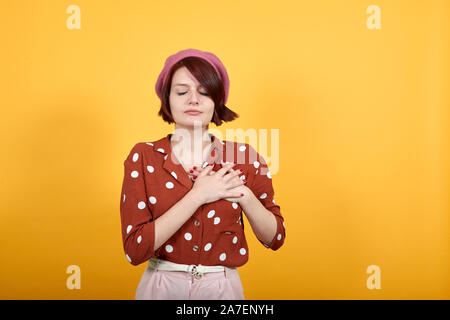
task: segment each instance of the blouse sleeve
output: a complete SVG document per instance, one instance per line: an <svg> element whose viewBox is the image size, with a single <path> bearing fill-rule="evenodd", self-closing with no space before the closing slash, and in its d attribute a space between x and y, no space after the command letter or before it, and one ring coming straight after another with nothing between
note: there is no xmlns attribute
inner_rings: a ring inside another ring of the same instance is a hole
<svg viewBox="0 0 450 320"><path fill-rule="evenodd" d="M123 246L127 260L133 265L139 265L154 256L155 226L153 215L148 205L144 175L144 171L142 146L138 142L132 149L124 162L124 173L120 203L120 211Z"/></svg>
<svg viewBox="0 0 450 320"><path fill-rule="evenodd" d="M249 152L250 167L248 175L248 183L247 185L258 199L264 206L268 210L275 216L277 224L277 230L275 235L270 244L267 244L258 239L264 246L273 250L276 250L283 245L285 238L285 232L284 219L281 213L279 205L275 203L274 192L271 175L267 164L262 156L252 147L248 144Z"/></svg>

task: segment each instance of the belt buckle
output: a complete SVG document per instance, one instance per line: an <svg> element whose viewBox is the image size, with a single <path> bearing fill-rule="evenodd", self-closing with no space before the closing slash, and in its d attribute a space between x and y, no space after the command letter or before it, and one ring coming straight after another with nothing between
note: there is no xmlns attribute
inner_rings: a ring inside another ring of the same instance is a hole
<svg viewBox="0 0 450 320"><path fill-rule="evenodd" d="M197 273L193 276L198 280L202 278L202 274L198 273Z"/></svg>
<svg viewBox="0 0 450 320"><path fill-rule="evenodd" d="M197 279L201 279L202 278L202 274L197 271L197 266L195 265L190 265L189 269L190 269L189 271L191 274L192 275Z"/></svg>

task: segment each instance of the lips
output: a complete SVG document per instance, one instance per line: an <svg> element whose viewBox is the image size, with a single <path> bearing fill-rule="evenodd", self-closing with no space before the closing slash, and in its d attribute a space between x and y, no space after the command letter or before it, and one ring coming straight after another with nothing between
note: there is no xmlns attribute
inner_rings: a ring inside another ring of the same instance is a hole
<svg viewBox="0 0 450 320"><path fill-rule="evenodd" d="M196 110L188 110L184 112L190 115L197 115L201 113L200 111Z"/></svg>

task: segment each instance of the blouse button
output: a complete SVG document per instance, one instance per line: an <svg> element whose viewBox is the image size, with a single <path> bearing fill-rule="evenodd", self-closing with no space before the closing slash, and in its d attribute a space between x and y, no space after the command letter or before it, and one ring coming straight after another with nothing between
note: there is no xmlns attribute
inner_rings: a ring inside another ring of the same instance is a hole
<svg viewBox="0 0 450 320"><path fill-rule="evenodd" d="M198 251L199 249L199 248L196 244L193 248L193 251Z"/></svg>
<svg viewBox="0 0 450 320"><path fill-rule="evenodd" d="M199 226L200 224L201 223L197 220L195 220L194 223L195 226Z"/></svg>

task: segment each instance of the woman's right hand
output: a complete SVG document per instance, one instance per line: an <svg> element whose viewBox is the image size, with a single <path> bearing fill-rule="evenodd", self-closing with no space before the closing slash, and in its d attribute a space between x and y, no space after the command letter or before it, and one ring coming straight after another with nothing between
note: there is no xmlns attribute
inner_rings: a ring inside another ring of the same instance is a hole
<svg viewBox="0 0 450 320"><path fill-rule="evenodd" d="M222 168L215 172L211 171L214 165L209 165L200 172L196 179L192 189L190 190L196 195L194 196L199 197L203 204L213 202L223 198L237 198L241 197L241 192L234 190L235 187L243 185L245 182L240 179L232 179L241 173L237 171L227 173L227 171L236 164L232 163L224 164Z"/></svg>

